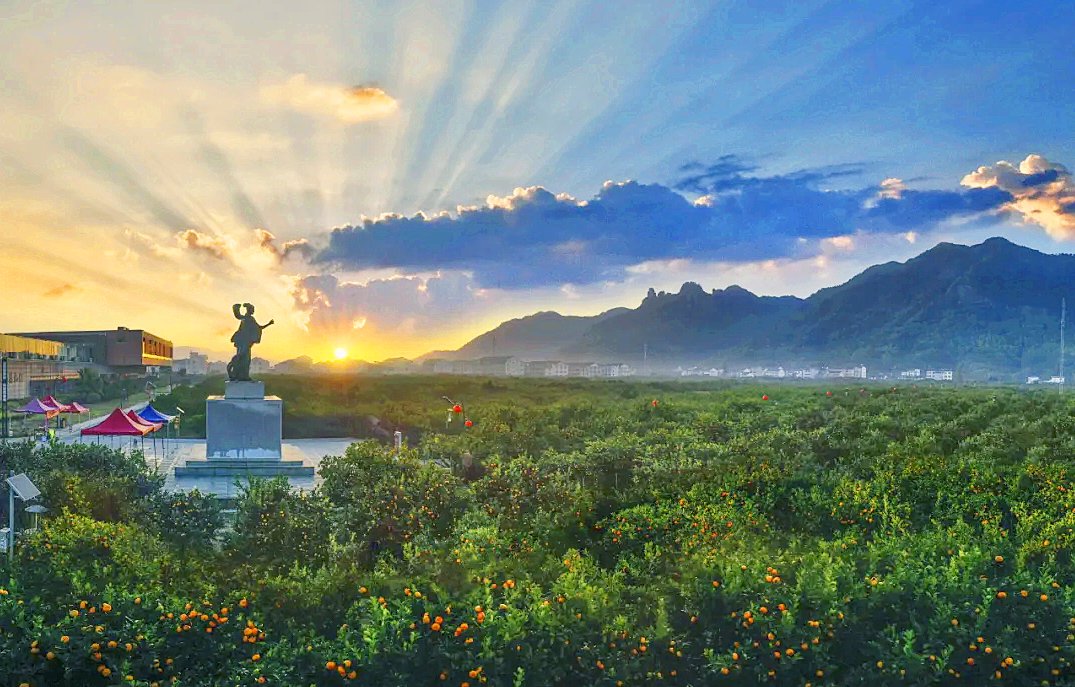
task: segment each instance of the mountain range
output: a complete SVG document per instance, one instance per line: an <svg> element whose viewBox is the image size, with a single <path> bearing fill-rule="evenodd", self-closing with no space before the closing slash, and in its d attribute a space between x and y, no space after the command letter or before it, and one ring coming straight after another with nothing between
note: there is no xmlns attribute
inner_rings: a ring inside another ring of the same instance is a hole
<svg viewBox="0 0 1075 687"><path fill-rule="evenodd" d="M566 316L547 311L505 322L454 351L437 351L422 358L466 359L495 355L571 361L614 361L638 364L644 356L654 368L694 365L725 367L772 365L825 365L836 367L863 365L877 369L941 367L955 369L966 379L1000 379L1027 372L1050 375L1058 369L1061 300L1075 291L1075 255L1042 253L997 237L972 246L942 243L903 263L891 262L870 267L845 283L818 291L807 298L758 296L738 286L709 291L690 281L676 293L650 291L637 308L617 308L592 317Z"/></svg>

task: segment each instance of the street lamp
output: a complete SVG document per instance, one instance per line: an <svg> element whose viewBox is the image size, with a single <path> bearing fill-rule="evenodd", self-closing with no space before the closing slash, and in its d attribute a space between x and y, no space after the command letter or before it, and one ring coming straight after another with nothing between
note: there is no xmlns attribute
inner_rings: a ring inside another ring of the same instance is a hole
<svg viewBox="0 0 1075 687"><path fill-rule="evenodd" d="M33 504L25 508L25 511L33 515L33 524L31 529L35 531L39 528L39 519L40 515L47 513L49 509L40 504Z"/></svg>

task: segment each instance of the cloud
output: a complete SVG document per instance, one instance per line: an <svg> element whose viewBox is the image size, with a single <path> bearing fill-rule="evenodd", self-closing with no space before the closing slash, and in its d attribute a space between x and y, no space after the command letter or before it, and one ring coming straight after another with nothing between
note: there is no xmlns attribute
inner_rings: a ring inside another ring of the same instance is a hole
<svg viewBox="0 0 1075 687"><path fill-rule="evenodd" d="M224 238L210 235L193 229L188 229L174 235L180 246L193 251L202 253L219 260L231 260L233 253L231 242Z"/></svg>
<svg viewBox="0 0 1075 687"><path fill-rule="evenodd" d="M57 298L79 290L79 287L69 283L63 283L47 290L42 294L46 297L51 298Z"/></svg>
<svg viewBox="0 0 1075 687"><path fill-rule="evenodd" d="M1011 200L1002 208L1021 217L1024 222L1040 225L1053 239L1068 240L1075 238L1075 182L1070 171L1063 165L1051 162L1042 156L1031 153L1017 166L1004 160L990 166L982 166L965 176L961 182L964 186L981 189L1000 189L1011 195Z"/></svg>
<svg viewBox="0 0 1075 687"><path fill-rule="evenodd" d="M538 187L518 188L506 197L489 196L484 206L458 208L455 214L384 215L332 230L327 247L314 260L351 269L388 268L410 273L450 270L468 272L480 287L511 289L623 281L628 267L649 261L680 259L739 262L803 256L805 251L821 252L820 241L864 233L907 234L955 218L977 216L1003 206L1012 196L1001 189L962 189L954 191L916 191L886 181L880 186L829 191L821 186L860 172L856 166L845 165L772 176L750 176L751 167L727 155L714 165L688 167L689 175L673 186L607 181L596 195L586 201ZM679 191L704 194L692 202Z"/></svg>
<svg viewBox="0 0 1075 687"><path fill-rule="evenodd" d="M880 184L880 189L878 193L878 198L893 199L898 199L902 197L902 193L907 189L902 179L891 177L883 180Z"/></svg>
<svg viewBox="0 0 1075 687"><path fill-rule="evenodd" d="M129 250L136 254L148 253L156 258L166 258L173 257L178 253L178 249L167 245L147 234L134 230L128 229L123 232Z"/></svg>
<svg viewBox="0 0 1075 687"><path fill-rule="evenodd" d="M854 237L850 235L845 235L841 236L832 237L821 240L822 246L830 250L849 252L854 250L856 246Z"/></svg>
<svg viewBox="0 0 1075 687"><path fill-rule="evenodd" d="M349 87L341 85L311 82L305 74L296 74L283 83L267 85L261 89L262 99L271 104L285 106L301 112L334 118L346 124L350 124L386 118L394 114L399 108L398 101L379 88L372 86L359 86Z"/></svg>
<svg viewBox="0 0 1075 687"><path fill-rule="evenodd" d="M876 207L879 202L886 199L893 200L897 200L901 199L907 187L903 180L895 177L890 177L881 181L874 197L870 198L864 203L864 207L869 208Z"/></svg>
<svg viewBox="0 0 1075 687"><path fill-rule="evenodd" d="M255 229L255 235L261 248L273 255L281 262L292 255L298 255L304 258L310 258L314 253L314 249L305 238L290 240L277 246L275 235L264 229Z"/></svg>
<svg viewBox="0 0 1075 687"><path fill-rule="evenodd" d="M461 274L438 275L426 278L408 277L369 280L366 284L344 281L331 274L305 276L296 280L292 293L296 309L307 314L309 330L324 333L343 333L358 329L401 334L415 333L424 328L457 324L462 315L482 297L471 279Z"/></svg>

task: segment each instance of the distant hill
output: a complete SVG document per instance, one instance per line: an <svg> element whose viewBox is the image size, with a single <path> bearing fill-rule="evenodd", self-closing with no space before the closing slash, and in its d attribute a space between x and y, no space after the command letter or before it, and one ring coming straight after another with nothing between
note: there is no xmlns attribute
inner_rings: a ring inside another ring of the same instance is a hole
<svg viewBox="0 0 1075 687"><path fill-rule="evenodd" d="M435 351L425 355L421 359L443 358L448 359L473 359L485 356L502 355L512 355L533 359L538 359L559 354L565 343L577 340L587 332L594 324L623 313L630 312L628 308L617 308L595 316L565 316L555 312L545 311L504 322L496 328L473 339L456 351Z"/></svg>
<svg viewBox="0 0 1075 687"><path fill-rule="evenodd" d="M971 246L943 243L904 263L891 262L869 268L846 283L819 291L808 298L758 296L738 286L708 292L696 283L685 283L678 293L650 292L636 309L619 308L593 317L567 317L548 311L506 322L453 352L440 352L439 357L474 358L486 355L514 355L528 359L547 358L640 362L645 347L652 363L659 366L692 365L826 364L835 366L863 364L873 367L945 367L957 369L968 378L983 378L991 374L1012 375L1025 371L1052 374L1057 369L1060 299L1075 294L1075 256L1042 254L999 237Z"/></svg>

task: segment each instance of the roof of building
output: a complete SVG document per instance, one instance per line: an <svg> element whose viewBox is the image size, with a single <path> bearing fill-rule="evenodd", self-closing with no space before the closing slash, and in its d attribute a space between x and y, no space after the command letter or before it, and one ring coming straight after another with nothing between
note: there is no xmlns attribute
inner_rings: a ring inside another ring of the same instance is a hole
<svg viewBox="0 0 1075 687"><path fill-rule="evenodd" d="M0 334L0 353L25 353L46 356L55 356L60 354L63 344L59 342L42 338L16 334Z"/></svg>

